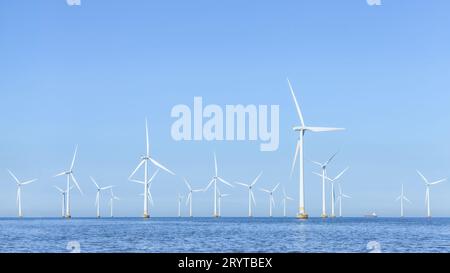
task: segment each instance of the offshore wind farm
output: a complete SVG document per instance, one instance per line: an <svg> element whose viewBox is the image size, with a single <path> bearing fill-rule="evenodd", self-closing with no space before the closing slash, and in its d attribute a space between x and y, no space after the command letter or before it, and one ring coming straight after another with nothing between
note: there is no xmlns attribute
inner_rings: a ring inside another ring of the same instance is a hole
<svg viewBox="0 0 450 273"><path fill-rule="evenodd" d="M450 61L447 11L450 4L440 3L433 6L424 1L410 3L407 9L400 3L367 4L366 0L345 2L287 0L284 4L234 1L214 5L203 1L188 4L177 0L172 3L107 3L101 0L93 2L30 3L21 0L0 4L0 60L0 127L0 252L68 252L75 245L85 252L376 252L375 245L385 252L450 252L448 229L450 225L449 182L450 146L448 65Z"/></svg>

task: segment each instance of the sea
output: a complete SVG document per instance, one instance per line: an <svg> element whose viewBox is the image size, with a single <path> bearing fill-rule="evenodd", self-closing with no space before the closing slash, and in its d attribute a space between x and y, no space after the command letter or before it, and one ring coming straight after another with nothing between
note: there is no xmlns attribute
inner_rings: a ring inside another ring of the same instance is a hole
<svg viewBox="0 0 450 273"><path fill-rule="evenodd" d="M222 218L218 219L208 218L155 218L146 220L138 218L107 218L99 219L83 218L70 220L51 218L0 218L0 253L7 253L183 253L353 253L450 253L450 218L348 218L299 220L292 218Z"/></svg>

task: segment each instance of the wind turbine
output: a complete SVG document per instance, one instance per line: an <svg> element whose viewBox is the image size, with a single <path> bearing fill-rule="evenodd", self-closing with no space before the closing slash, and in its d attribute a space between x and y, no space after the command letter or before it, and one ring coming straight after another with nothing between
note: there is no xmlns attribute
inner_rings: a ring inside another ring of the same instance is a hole
<svg viewBox="0 0 450 273"><path fill-rule="evenodd" d="M400 201L401 207L401 216L403 219L404 215L404 201L408 201L406 202L413 203L405 196L404 191L404 185L402 184L401 194L396 200L396 201Z"/></svg>
<svg viewBox="0 0 450 273"><path fill-rule="evenodd" d="M223 216L221 214L221 206L222 198L230 196L230 194L222 194L220 191L220 189L218 189L218 215L219 217Z"/></svg>
<svg viewBox="0 0 450 273"><path fill-rule="evenodd" d="M283 214L285 218L287 215L286 209L287 207L287 201L293 201L294 199L288 196L287 196L284 186L283 189L283 200L282 198L283 206Z"/></svg>
<svg viewBox="0 0 450 273"><path fill-rule="evenodd" d="M189 212L190 217L193 217L193 211L192 207L193 199L193 194L198 192L202 192L204 191L203 189L195 190L192 189L191 185L185 177L184 180L184 181L189 191L189 193L186 201L186 205L190 204L189 205L189 209L190 213Z"/></svg>
<svg viewBox="0 0 450 273"><path fill-rule="evenodd" d="M75 161L77 156L78 146L77 146L74 153L73 157L72 162L68 171L65 171L56 175L55 176L55 177L66 176L67 180L66 195L66 210L65 217L69 219L71 218L70 196L71 181L72 182L73 182L81 194L83 194L83 193L73 173Z"/></svg>
<svg viewBox="0 0 450 273"><path fill-rule="evenodd" d="M255 179L251 184L245 184L240 182L236 182L236 184L246 187L248 190L248 197L249 213L249 217L253 217L252 204L256 206L256 201L254 196L253 189L256 184L262 175L262 171Z"/></svg>
<svg viewBox="0 0 450 273"><path fill-rule="evenodd" d="M22 182L18 180L18 178L9 170L7 170L11 176L15 181L17 185L18 189L17 190L17 196L18 214L21 219L23 216L22 209L21 194L21 190L22 186L30 184L38 180L36 179L30 180Z"/></svg>
<svg viewBox="0 0 450 273"><path fill-rule="evenodd" d="M212 179L210 183L207 186L204 191L206 192L213 184L214 186L214 212L213 217L219 217L219 215L217 209L217 200L218 194L217 190L218 182L220 182L231 187L234 187L230 183L226 181L218 175L218 171L217 158L215 152L214 154L215 174Z"/></svg>
<svg viewBox="0 0 450 273"><path fill-rule="evenodd" d="M333 179L332 179L327 176L324 178L330 182L331 182L331 218L336 218L335 211L336 195L334 185L335 182L337 181L348 171L349 167L348 167L345 169ZM317 173L313 173L315 174L321 177L322 177L322 174Z"/></svg>
<svg viewBox="0 0 450 273"><path fill-rule="evenodd" d="M342 189L340 184L338 184L338 188L339 192L337 199L337 200L339 203L339 217L342 217L342 201L344 198L351 199L351 197L345 194L343 194Z"/></svg>
<svg viewBox="0 0 450 273"><path fill-rule="evenodd" d="M66 198L66 191L63 190L57 186L53 186L62 194L62 215L63 219L65 216L65 212ZM70 189L71 190L73 189L73 185Z"/></svg>
<svg viewBox="0 0 450 273"><path fill-rule="evenodd" d="M149 199L148 195L149 191L148 189L150 181L148 179L148 174L149 162L159 169L163 170L172 175L176 175L174 173L165 167L150 156L150 146L149 142L148 123L146 118L145 124L146 134L146 154L141 157L141 161L129 178L130 181L141 183L144 185L144 211L143 218L150 218L149 209L149 202L148 204ZM134 176L143 165L144 167L144 181L140 181L133 178Z"/></svg>
<svg viewBox="0 0 450 273"><path fill-rule="evenodd" d="M180 194L179 193L177 198L178 208L178 217L180 218L182 217L181 210L181 205L183 201L183 196Z"/></svg>
<svg viewBox="0 0 450 273"><path fill-rule="evenodd" d="M272 190L262 189L260 190L269 194L269 216L272 217L273 217L273 206L275 206L275 201L273 195L275 191L276 191L280 184L277 184Z"/></svg>
<svg viewBox="0 0 450 273"><path fill-rule="evenodd" d="M312 162L317 165L321 168L322 172L322 213L321 217L323 218L327 218L328 217L326 211L326 185L325 181L326 174L326 170L328 166L328 165L334 158L337 154L336 152L333 156L328 159L329 160L324 163L322 163L315 161Z"/></svg>
<svg viewBox="0 0 450 273"><path fill-rule="evenodd" d="M336 128L316 127L312 127L306 126L300 107L289 79L287 79L290 90L296 107L297 113L301 123L301 125L293 128L293 130L299 133L299 138L297 142L294 159L291 172L291 176L292 176L296 163L298 155L300 157L299 164L299 201L299 211L297 217L301 219L308 219L308 215L305 208L304 171L304 136L306 131L313 132L328 132L345 130L342 128Z"/></svg>
<svg viewBox="0 0 450 273"><path fill-rule="evenodd" d="M120 201L120 200L121 199L116 196L115 195L112 188L110 190L110 214L112 219L114 217L114 213L113 208L114 210L114 202L115 200Z"/></svg>
<svg viewBox="0 0 450 273"><path fill-rule="evenodd" d="M441 183L447 180L448 179L443 179L433 182L430 183L428 179L419 171L417 171L417 172L424 181L426 186L426 197L427 215L430 219L431 218L431 214L430 199L430 187Z"/></svg>
<svg viewBox="0 0 450 273"><path fill-rule="evenodd" d="M101 192L105 190L111 189L115 186L100 187L96 181L93 177L90 177L91 180L96 187L97 189L96 199L95 203L97 210L97 218L99 218L101 217L100 212L100 206Z"/></svg>

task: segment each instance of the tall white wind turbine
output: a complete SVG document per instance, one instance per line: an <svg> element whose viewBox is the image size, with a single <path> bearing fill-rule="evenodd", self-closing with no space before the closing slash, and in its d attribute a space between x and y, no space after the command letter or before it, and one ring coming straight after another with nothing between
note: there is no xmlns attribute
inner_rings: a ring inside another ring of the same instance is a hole
<svg viewBox="0 0 450 273"><path fill-rule="evenodd" d="M413 203L405 196L404 191L404 186L402 183L401 194L396 200L396 201L400 201L401 211L401 216L403 219L404 215L404 201L406 201L410 203Z"/></svg>
<svg viewBox="0 0 450 273"><path fill-rule="evenodd" d="M425 183L426 187L426 198L427 215L430 219L431 218L431 214L430 197L430 187L441 183L446 181L448 179L443 179L433 182L429 182L429 180L419 171L417 171L417 172L421 178L422 178Z"/></svg>
<svg viewBox="0 0 450 273"><path fill-rule="evenodd" d="M90 177L91 180L96 187L97 191L96 195L96 199L95 203L97 212L97 218L99 218L101 217L100 212L100 206L101 200L100 202L101 196L101 192L107 190L111 189L115 186L112 186L100 187L97 182L93 177Z"/></svg>
<svg viewBox="0 0 450 273"><path fill-rule="evenodd" d="M324 163L322 163L315 161L312 162L317 165L321 168L322 172L322 213L321 217L323 218L327 218L328 216L326 212L326 178L325 180L326 174L326 170L329 164L334 158L337 154L336 152L333 156L328 159L329 160Z"/></svg>
<svg viewBox="0 0 450 273"><path fill-rule="evenodd" d="M296 163L298 155L300 157L299 164L299 209L297 217L301 219L306 219L309 217L306 211L305 206L305 201L304 178L304 136L306 131L313 132L329 132L345 130L342 128L312 127L306 125L300 107L289 79L287 79L290 90L296 107L297 113L301 123L301 125L293 128L293 130L299 133L299 137L296 148L295 153L294 159L291 172L291 176L292 176Z"/></svg>
<svg viewBox="0 0 450 273"><path fill-rule="evenodd" d="M336 197L335 186L335 182L336 182L348 171L349 167L348 167L345 169L333 179L332 179L327 176L325 176L325 179L331 183L331 218L335 218L336 217L335 212ZM322 174L317 173L313 173L315 174L321 177L322 177Z"/></svg>
<svg viewBox="0 0 450 273"><path fill-rule="evenodd" d="M252 204L256 206L256 202L255 197L253 192L253 188L254 188L256 184L259 180L262 175L262 171L255 179L251 184L247 184L239 182L236 182L236 184L246 187L248 190L248 203L249 217L253 217L253 208Z"/></svg>
<svg viewBox="0 0 450 273"><path fill-rule="evenodd" d="M179 193L177 198L178 210L178 217L181 218L182 216L181 210L181 206L183 201L183 196L180 194Z"/></svg>
<svg viewBox="0 0 450 273"><path fill-rule="evenodd" d="M165 167L150 156L150 145L149 140L148 123L146 118L145 124L146 134L146 154L141 157L141 161L134 171L132 173L129 178L130 181L141 183L144 185L144 209L143 218L150 218L149 209L149 199L148 195L149 191L148 189L150 181L148 180L148 176L149 162L157 168L163 170L171 175L175 175L173 172ZM136 173L140 170L143 165L144 167L144 181L140 181L133 178Z"/></svg>
<svg viewBox="0 0 450 273"><path fill-rule="evenodd" d="M65 213L66 199L66 191L63 190L59 187L57 186L53 186L61 193L62 197L62 211L61 211L63 219L65 217ZM73 189L73 185L70 189L71 190Z"/></svg>
<svg viewBox="0 0 450 273"><path fill-rule="evenodd" d="M269 194L269 216L272 217L273 217L273 206L275 206L275 201L273 195L274 193L278 188L280 184L277 184L272 190L262 189L260 190Z"/></svg>
<svg viewBox="0 0 450 273"><path fill-rule="evenodd" d="M71 218L70 193L71 183L72 181L82 195L83 193L73 173L75 161L77 156L78 146L77 146L75 150L71 164L69 170L63 172L56 175L55 176L55 177L66 176L67 181L66 192L66 210L65 217L69 219Z"/></svg>
<svg viewBox="0 0 450 273"><path fill-rule="evenodd" d="M203 192L204 190L202 189L194 190L189 182L185 177L184 180L184 181L189 191L188 196L186 201L186 205L189 205L189 215L192 219L193 215L193 194L199 192Z"/></svg>
<svg viewBox="0 0 450 273"><path fill-rule="evenodd" d="M204 191L206 192L213 184L214 186L214 210L213 217L219 217L218 210L218 206L217 201L218 193L217 189L219 181L220 182L228 186L233 187L233 185L226 181L218 175L218 167L216 154L214 153L215 174L212 179L210 183L207 186Z"/></svg>
<svg viewBox="0 0 450 273"><path fill-rule="evenodd" d="M230 196L230 194L223 194L221 193L219 187L218 189L218 213L219 217L222 217L221 210L222 202L222 198Z"/></svg>
<svg viewBox="0 0 450 273"><path fill-rule="evenodd" d="M22 204L21 191L22 186L30 184L38 180L36 179L34 179L22 182L18 180L18 178L9 170L7 170L11 176L15 181L18 188L17 191L17 197L16 201L18 206L18 215L21 219L23 217L22 208Z"/></svg>
<svg viewBox="0 0 450 273"><path fill-rule="evenodd" d="M121 199L116 196L115 195L112 188L110 190L110 214L111 218L114 218L114 201L121 201L119 200Z"/></svg>
<svg viewBox="0 0 450 273"><path fill-rule="evenodd" d="M289 201L293 201L294 199L290 197L286 194L285 188L283 186L283 200L282 198L283 206L283 214L285 218L287 215L287 202Z"/></svg>
<svg viewBox="0 0 450 273"><path fill-rule="evenodd" d="M339 202L339 217L341 217L343 216L342 211L342 202L344 198L349 199L351 199L351 197L347 195L342 192L341 184L338 184L338 189L339 191L337 199L337 202Z"/></svg>

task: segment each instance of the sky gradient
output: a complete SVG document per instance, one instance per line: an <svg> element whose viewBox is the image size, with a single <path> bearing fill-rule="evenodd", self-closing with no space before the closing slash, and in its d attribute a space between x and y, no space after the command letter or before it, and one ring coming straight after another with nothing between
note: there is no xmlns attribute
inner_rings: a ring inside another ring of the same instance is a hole
<svg viewBox="0 0 450 273"><path fill-rule="evenodd" d="M296 201L289 204L289 215L296 215L298 198L298 177L288 178L297 137L291 128L299 123L286 81L288 76L296 91L307 125L345 127L345 132L306 135L305 159L321 161L340 151L329 170L331 176L350 166L342 181L343 191L354 198L344 202L344 214L356 217L374 211L383 216L399 216L400 205L395 202L404 182L406 195L414 204L405 206L406 215L425 216L425 187L415 170L420 169L431 181L450 176L450 91L450 2L445 0L383 0L381 6L369 6L365 0L337 1L205 1L127 1L83 0L80 7L69 7L64 0L45 1L3 0L0 5L0 216L16 216L16 187L5 169L12 169L20 179L40 178L35 184L24 187L22 196L24 216L60 216L60 195L52 186L65 186L64 179L51 177L69 167L75 145L80 145L75 174L86 195L73 194L72 211L73 216L95 216L95 186L88 180L91 175L102 185L117 185L116 194L123 200L115 204L116 216L142 216L141 186L128 182L127 178L139 162L139 156L145 152L144 119L149 118L151 150L155 158L178 174L174 177L164 174L158 176L153 187L155 206L150 212L155 216L175 216L177 212L177 194L188 192L180 177L187 177L196 188L205 187L213 175L213 151L217 152L221 177L231 181L249 181L264 171L258 187L271 187L281 182ZM259 152L259 142L174 142L169 131L175 120L169 116L173 106L179 104L193 105L194 96L202 96L205 104L247 104L280 105L280 146L277 152ZM319 169L308 161L305 165L307 210L311 216L321 216L321 179L311 174ZM223 200L223 216L245 216L247 212L247 194L244 188L221 189L233 195ZM431 189L432 212L436 216L450 216L450 181ZM212 216L212 191L195 195L194 214L198 216ZM268 215L268 196L257 190L256 216ZM277 192L275 214L281 215L281 193ZM102 213L108 212L104 198Z"/></svg>

